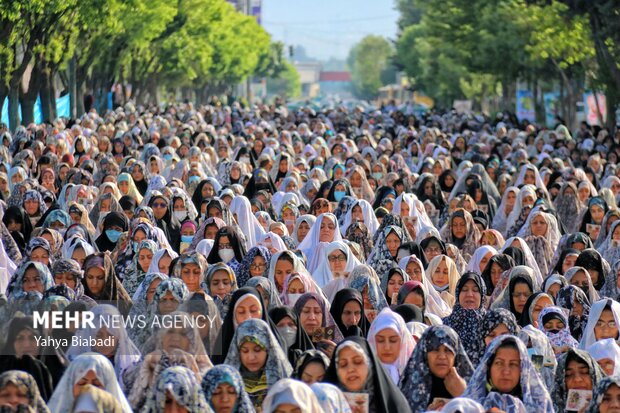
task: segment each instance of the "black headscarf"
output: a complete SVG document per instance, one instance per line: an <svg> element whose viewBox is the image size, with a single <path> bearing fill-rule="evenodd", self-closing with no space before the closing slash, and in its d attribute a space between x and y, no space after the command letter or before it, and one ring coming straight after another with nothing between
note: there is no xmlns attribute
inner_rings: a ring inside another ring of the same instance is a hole
<svg viewBox="0 0 620 413"><path fill-rule="evenodd" d="M257 192L264 190L272 194L276 194L277 190L273 181L271 177L267 171L261 168L254 171L244 191L244 195L249 199L254 198Z"/></svg>
<svg viewBox="0 0 620 413"><path fill-rule="evenodd" d="M595 289L599 292L603 286L605 279L607 275L609 266L605 267L601 254L597 250L593 249L584 249L581 253L577 259L574 266L579 267L583 267L591 273L592 268L598 272L598 276L596 284L593 284Z"/></svg>
<svg viewBox="0 0 620 413"><path fill-rule="evenodd" d="M502 271L507 271L516 266L514 259L509 255L505 253L501 253L495 255L490 259L481 275L484 282L485 282L487 293L488 295L492 295L495 288L492 282L492 278L491 274L492 270L492 264L496 264L501 267Z"/></svg>
<svg viewBox="0 0 620 413"><path fill-rule="evenodd" d="M246 254L245 248L239 237L237 230L233 227L229 226L224 227L219 229L215 236L214 243L207 260L208 264L214 264L222 261L219 255L220 243L220 238L226 236L228 238L235 255L235 259L240 263L242 262L243 258Z"/></svg>
<svg viewBox="0 0 620 413"><path fill-rule="evenodd" d="M126 216L122 213L114 211L110 211L106 216L103 221L103 230L100 235L95 241L100 252L113 251L116 246L116 242L112 242L107 236L105 231L109 229L114 226L117 226L123 230L120 232L125 232L128 230L129 222Z"/></svg>
<svg viewBox="0 0 620 413"><path fill-rule="evenodd" d="M428 261L425 254L424 249L417 243L412 241L412 242L401 243L399 250L404 249L408 251L410 255L415 255L419 259L422 264L424 269L426 269L428 265Z"/></svg>
<svg viewBox="0 0 620 413"><path fill-rule="evenodd" d="M345 288L338 291L334 297L330 308L330 312L337 325L344 337L357 336L366 337L367 335L370 324L366 318L364 311L363 299L360 292L351 288ZM345 305L351 301L355 301L360 304L361 314L360 320L356 326L351 326L347 328L342 321L342 315Z"/></svg>
<svg viewBox="0 0 620 413"><path fill-rule="evenodd" d="M564 249L561 253L556 265L553 269L551 273L556 273L562 275L564 275L562 269L564 260L565 260L568 255L580 255L581 251L578 250L573 248L568 247Z"/></svg>
<svg viewBox="0 0 620 413"><path fill-rule="evenodd" d="M353 343L362 348L368 361L369 371L369 376L366 388L369 389L369 410L376 413L391 413L395 412L404 413L410 413L411 409L407 400L385 371L377 357L365 338L359 337L349 337L339 343L334 352L325 376L325 382L334 384L342 390L346 391L340 383L337 372L337 360L340 349Z"/></svg>
<svg viewBox="0 0 620 413"><path fill-rule="evenodd" d="M516 266L526 265L524 251L519 248L512 246L506 248L503 252L506 255L510 256L514 261Z"/></svg>
<svg viewBox="0 0 620 413"><path fill-rule="evenodd" d="M296 365L298 359L305 351L314 349L314 346L311 340L305 331L301 326L297 315L292 308L285 306L271 308L269 312L269 316L273 322L277 325L283 318L287 317L291 318L297 327L297 332L295 341L292 346L288 350L288 358L292 366Z"/></svg>
<svg viewBox="0 0 620 413"><path fill-rule="evenodd" d="M11 206L6 210L2 219L3 223L8 227L10 222L13 221L21 224L21 230L18 232L11 232L11 235L23 255L26 245L30 239L33 228L32 229L32 224L24 209L17 206Z"/></svg>
<svg viewBox="0 0 620 413"><path fill-rule="evenodd" d="M419 322L424 323L424 316L422 310L417 306L413 304L401 304L394 307L393 311L397 313L403 317L405 323L412 322Z"/></svg>

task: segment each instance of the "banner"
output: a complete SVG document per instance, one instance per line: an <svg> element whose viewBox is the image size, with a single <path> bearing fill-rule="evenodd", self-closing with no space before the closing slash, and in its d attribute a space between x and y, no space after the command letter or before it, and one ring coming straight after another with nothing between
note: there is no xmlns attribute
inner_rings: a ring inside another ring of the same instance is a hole
<svg viewBox="0 0 620 413"><path fill-rule="evenodd" d="M606 99L605 95L601 93L597 93L596 96L591 92L583 94L584 102L584 109L586 113L586 121L591 125L597 125L601 126L599 116L599 109L603 123L606 122L607 114ZM597 104L597 99L598 101L598 107Z"/></svg>
<svg viewBox="0 0 620 413"><path fill-rule="evenodd" d="M57 115L59 117L70 117L70 95L68 94L56 99ZM37 125L43 122L42 105L41 100L39 95L34 105L33 111L34 117L34 121ZM7 97L3 103L1 110L1 122L9 125L8 97ZM21 123L22 116L21 103L19 106L19 118Z"/></svg>
<svg viewBox="0 0 620 413"><path fill-rule="evenodd" d="M518 90L516 94L516 113L517 117L520 121L527 120L531 122L535 122L536 118L534 103L533 93L528 90Z"/></svg>
<svg viewBox="0 0 620 413"><path fill-rule="evenodd" d="M545 119L547 127L553 127L558 122L556 117L559 113L559 92L550 92L544 94Z"/></svg>

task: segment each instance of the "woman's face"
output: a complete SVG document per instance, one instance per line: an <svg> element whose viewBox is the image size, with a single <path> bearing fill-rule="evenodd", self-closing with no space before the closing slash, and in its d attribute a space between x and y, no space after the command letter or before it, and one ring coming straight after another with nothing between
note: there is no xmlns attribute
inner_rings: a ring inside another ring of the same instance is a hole
<svg viewBox="0 0 620 413"><path fill-rule="evenodd" d="M390 328L388 328L378 331L375 337L377 355L383 364L391 364L395 363L399 356L401 344L401 337L397 332Z"/></svg>
<svg viewBox="0 0 620 413"><path fill-rule="evenodd" d="M201 191L202 198L205 199L212 198L215 194L215 190L212 184L208 183L205 183L202 188Z"/></svg>
<svg viewBox="0 0 620 413"><path fill-rule="evenodd" d="M587 200L590 196L590 188L586 185L579 187L578 191L580 200L583 202L587 201Z"/></svg>
<svg viewBox="0 0 620 413"><path fill-rule="evenodd" d="M162 340L163 349L168 352L169 352L175 349L179 349L186 352L189 352L191 343L184 330L182 329L169 329L164 336Z"/></svg>
<svg viewBox="0 0 620 413"><path fill-rule="evenodd" d="M437 349L432 350L427 353L427 360L429 369L434 376L440 379L444 379L449 373L455 362L455 355L449 348L444 345L440 345Z"/></svg>
<svg viewBox="0 0 620 413"><path fill-rule="evenodd" d="M449 270L445 258L440 261L440 263L436 268L432 276L432 283L441 288L449 283Z"/></svg>
<svg viewBox="0 0 620 413"><path fill-rule="evenodd" d="M400 211L400 216L403 217L409 217L410 213L410 208L408 204L404 201L401 202Z"/></svg>
<svg viewBox="0 0 620 413"><path fill-rule="evenodd" d="M618 327L615 320L613 313L610 309L605 309L601 314L598 321L596 323L594 330L596 340L601 340L606 338L610 338L617 339L619 334Z"/></svg>
<svg viewBox="0 0 620 413"><path fill-rule="evenodd" d="M479 270L480 268L480 274L485 270L487 265L489 261L493 256L493 254L492 252L488 252L480 261Z"/></svg>
<svg viewBox="0 0 620 413"><path fill-rule="evenodd" d="M138 262L143 272L147 272L152 260L153 256L153 252L146 248L144 248L138 251Z"/></svg>
<svg viewBox="0 0 620 413"><path fill-rule="evenodd" d="M352 222L364 222L363 212L361 206L357 205L353 207L351 212Z"/></svg>
<svg viewBox="0 0 620 413"><path fill-rule="evenodd" d="M524 184L535 185L536 183L536 179L535 172L531 170L526 170L524 177L524 181L523 179Z"/></svg>
<svg viewBox="0 0 620 413"><path fill-rule="evenodd" d="M605 213L604 209L600 206L595 204L590 207L590 210L593 222L598 225L602 223Z"/></svg>
<svg viewBox="0 0 620 413"><path fill-rule="evenodd" d="M517 313L522 313L528 298L532 293L531 289L530 289L529 285L523 282L517 282L513 289L512 295L513 305Z"/></svg>
<svg viewBox="0 0 620 413"><path fill-rule="evenodd" d="M424 297L419 290L420 289L415 289L409 293L405 298L403 302L405 304L411 304L415 305L421 309L423 310L425 307Z"/></svg>
<svg viewBox="0 0 620 413"><path fill-rule="evenodd" d="M0 406L9 406L16 410L19 405L29 405L30 402L28 396L20 391L18 387L11 383L9 383L0 390Z"/></svg>
<svg viewBox="0 0 620 413"><path fill-rule="evenodd" d="M565 377L565 383L567 391L570 390L593 390L593 385L588 366L586 364L576 360L571 360L566 364Z"/></svg>
<svg viewBox="0 0 620 413"><path fill-rule="evenodd" d="M147 302L149 304L152 302L155 292L157 288L161 282L161 279L157 278L150 283L146 296Z"/></svg>
<svg viewBox="0 0 620 413"><path fill-rule="evenodd" d="M429 262L434 258L442 254L442 250L440 244L435 241L431 241L424 250L426 256Z"/></svg>
<svg viewBox="0 0 620 413"><path fill-rule="evenodd" d="M570 254L565 257L565 258L562 264L562 271L564 275L568 270L574 266L578 257L578 254Z"/></svg>
<svg viewBox="0 0 620 413"><path fill-rule="evenodd" d="M261 276L264 274L267 267L267 264L265 260L262 256L258 255L256 255L253 259L253 260L249 268L249 270L251 277Z"/></svg>
<svg viewBox="0 0 620 413"><path fill-rule="evenodd" d="M325 217L321 222L319 236L319 242L333 242L336 226L331 219Z"/></svg>
<svg viewBox="0 0 620 413"><path fill-rule="evenodd" d="M38 213L39 207L39 203L34 199L28 199L23 202L24 208L28 215L30 216L34 216Z"/></svg>
<svg viewBox="0 0 620 413"><path fill-rule="evenodd" d="M204 238L207 239L214 240L216 235L218 231L218 229L216 225L207 225L205 229L205 231Z"/></svg>
<svg viewBox="0 0 620 413"><path fill-rule="evenodd" d="M232 412L237 402L238 396L233 386L229 384L224 382L224 383L219 384L213 392L211 398L211 404L213 407L215 412L220 413L228 413Z"/></svg>
<svg viewBox="0 0 620 413"><path fill-rule="evenodd" d="M490 380L493 386L502 393L510 393L519 384L520 380L521 361L519 353L515 348L509 347L501 347L497 352L490 368Z"/></svg>
<svg viewBox="0 0 620 413"><path fill-rule="evenodd" d="M478 286L473 280L470 280L465 283L460 292L459 297L459 302L461 306L465 309L476 309L480 308L481 302L481 294L480 290Z"/></svg>
<svg viewBox="0 0 620 413"><path fill-rule="evenodd" d="M168 209L168 205L167 201L160 197L154 200L152 204L153 213L156 219L162 219L165 215Z"/></svg>
<svg viewBox="0 0 620 413"><path fill-rule="evenodd" d="M289 282L287 289L287 293L290 294L302 294L306 292L305 287L300 279L294 276L292 281Z"/></svg>
<svg viewBox="0 0 620 413"><path fill-rule="evenodd" d="M169 270L172 259L168 254L164 254L160 259L158 263L158 267L159 271L160 272L164 274L169 274Z"/></svg>
<svg viewBox="0 0 620 413"><path fill-rule="evenodd" d="M577 271L573 276L570 281L570 284L575 286L579 288L589 288L589 281L584 271Z"/></svg>
<svg viewBox="0 0 620 413"><path fill-rule="evenodd" d="M38 247L34 249L33 250L30 257L31 261L42 263L43 265L48 266L49 264L49 252L43 248L42 247ZM82 257L82 261L83 263L83 259Z"/></svg>
<svg viewBox="0 0 620 413"><path fill-rule="evenodd" d="M600 413L620 413L620 387L614 384L613 383L605 392L603 396L602 400L598 407Z"/></svg>
<svg viewBox="0 0 620 413"><path fill-rule="evenodd" d="M516 194L514 191L510 191L507 195L506 204L511 207L514 206L514 205L516 201Z"/></svg>
<svg viewBox="0 0 620 413"><path fill-rule="evenodd" d="M547 233L548 225L545 219L542 215L543 214L539 214L531 220L531 231L532 235L544 237Z"/></svg>
<svg viewBox="0 0 620 413"><path fill-rule="evenodd" d="M76 398L78 397L81 391L82 387L87 385L91 385L100 389L105 390L105 388L103 384L96 374L94 370L89 370L84 376L77 381L73 387L73 397Z"/></svg>
<svg viewBox="0 0 620 413"><path fill-rule="evenodd" d="M485 338L485 343L487 346L491 343L493 339L499 336L507 334L511 334L508 328L504 323L501 323L495 327Z"/></svg>
<svg viewBox="0 0 620 413"><path fill-rule="evenodd" d="M207 217L221 218L222 218L222 212L219 208L215 207L209 207L207 211Z"/></svg>
<svg viewBox="0 0 620 413"><path fill-rule="evenodd" d="M397 295L400 288L404 283L403 277L400 274L396 273L389 279L387 289L387 296L388 298L395 297L395 295ZM392 303L395 303L395 300L392 299Z"/></svg>
<svg viewBox="0 0 620 413"><path fill-rule="evenodd" d="M304 240L310 230L310 226L309 225L306 221L302 221L299 226L298 229L297 233L297 237L300 243Z"/></svg>
<svg viewBox="0 0 620 413"><path fill-rule="evenodd" d="M498 264L497 263L493 263L491 269L491 281L494 287L496 286L503 272L503 271L502 267Z"/></svg>
<svg viewBox="0 0 620 413"><path fill-rule="evenodd" d="M286 259L279 259L276 263L274 274L277 288L281 292L284 285L284 281L287 275L291 274L293 272L294 268L293 264Z"/></svg>
<svg viewBox="0 0 620 413"><path fill-rule="evenodd" d="M417 263L412 261L413 262L408 263L406 267L406 271L412 281L416 281L423 282L423 273L421 268Z"/></svg>
<svg viewBox="0 0 620 413"><path fill-rule="evenodd" d="M164 295L160 300L158 306L160 314L164 315L169 314L174 311L178 308L179 303L172 293L171 291L167 291Z"/></svg>
<svg viewBox="0 0 620 413"><path fill-rule="evenodd" d="M543 297L538 298L531 311L531 318L532 322L536 327L538 323L536 320L538 320L538 317L543 309L554 304L550 298L545 296L541 296Z"/></svg>
<svg viewBox="0 0 620 413"><path fill-rule="evenodd" d="M321 327L323 322L323 314L322 309L318 302L314 299L309 299L305 304L302 309L300 316L300 323L303 328L310 337L315 331L317 329Z"/></svg>
<svg viewBox="0 0 620 413"><path fill-rule="evenodd" d="M97 295L102 293L104 289L105 285L105 274L104 270L98 267L94 267L88 269L85 274L86 283L89 289L93 294Z"/></svg>
<svg viewBox="0 0 620 413"><path fill-rule="evenodd" d="M35 336L34 332L28 329L24 329L16 335L13 347L14 347L15 355L19 358L25 355L29 355L36 358L39 354L39 348Z"/></svg>
<svg viewBox="0 0 620 413"><path fill-rule="evenodd" d="M255 296L251 296L244 299L237 303L234 314L237 325L248 319L258 319L262 317L262 308L260 303Z"/></svg>
<svg viewBox="0 0 620 413"><path fill-rule="evenodd" d="M344 272L346 268L347 260L346 254L342 251L337 249L328 255L328 259L330 268L333 274L339 274Z"/></svg>
<svg viewBox="0 0 620 413"><path fill-rule="evenodd" d="M56 285L65 284L70 288L74 290L75 290L76 286L76 281L74 275L68 272L64 273L58 273L54 275L54 280Z"/></svg>
<svg viewBox="0 0 620 413"><path fill-rule="evenodd" d="M358 325L359 321L361 320L362 310L361 306L359 302L355 300L349 300L345 305L342 312L341 319L342 323L348 328L354 325Z"/></svg>
<svg viewBox="0 0 620 413"><path fill-rule="evenodd" d="M187 287L190 292L195 292L200 291L200 283L201 279L202 271L199 265L194 263L189 263L182 266L181 273L181 280L185 283Z"/></svg>
<svg viewBox="0 0 620 413"><path fill-rule="evenodd" d="M42 278L39 274L38 270L34 266L30 266L24 273L22 287L24 292L37 292L44 293L44 286Z"/></svg>
<svg viewBox="0 0 620 413"><path fill-rule="evenodd" d="M369 368L364 355L350 347L345 347L339 351L337 359L338 359L337 366L336 365L338 379L346 391L351 392L358 392L364 389L369 373Z"/></svg>
<svg viewBox="0 0 620 413"><path fill-rule="evenodd" d="M244 342L239 349L240 357L240 361L242 365L249 371L253 373L259 372L265 365L267 358L267 352L265 348L255 343L251 342Z"/></svg>
<svg viewBox="0 0 620 413"><path fill-rule="evenodd" d="M211 294L215 295L223 299L232 292L232 283L227 271L220 270L215 272L211 278L210 287Z"/></svg>
<svg viewBox="0 0 620 413"><path fill-rule="evenodd" d="M303 369L301 376L301 381L309 386L317 382L323 381L326 372L325 368L322 363L316 362L311 362Z"/></svg>
<svg viewBox="0 0 620 413"><path fill-rule="evenodd" d="M399 237L393 232L390 232L387 236L385 241L387 249L388 249L390 253L393 257L397 256L399 247L400 247L401 241Z"/></svg>
<svg viewBox="0 0 620 413"><path fill-rule="evenodd" d="M467 233L466 223L464 218L460 217L456 217L452 219L451 230L452 228L452 235L457 239L462 239L466 237Z"/></svg>

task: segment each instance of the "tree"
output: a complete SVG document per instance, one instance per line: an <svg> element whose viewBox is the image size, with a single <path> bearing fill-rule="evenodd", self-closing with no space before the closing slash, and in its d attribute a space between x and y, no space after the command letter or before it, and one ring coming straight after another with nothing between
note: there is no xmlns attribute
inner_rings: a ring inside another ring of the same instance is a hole
<svg viewBox="0 0 620 413"><path fill-rule="evenodd" d="M351 72L354 94L360 98L365 99L371 99L376 97L380 88L385 84L382 80L382 74L390 68L393 51L392 45L384 38L380 36L369 35L365 37L351 49L347 60L348 66Z"/></svg>
<svg viewBox="0 0 620 413"><path fill-rule="evenodd" d="M301 83L299 74L294 65L287 61L284 61L282 65L283 69L277 77L267 78L267 93L270 95L277 95L289 99L299 97L301 94Z"/></svg>

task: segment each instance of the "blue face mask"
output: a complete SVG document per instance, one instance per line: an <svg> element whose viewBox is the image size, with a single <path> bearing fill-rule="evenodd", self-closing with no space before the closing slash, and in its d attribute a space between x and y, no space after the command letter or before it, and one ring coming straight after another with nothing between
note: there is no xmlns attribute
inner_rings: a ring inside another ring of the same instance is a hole
<svg viewBox="0 0 620 413"><path fill-rule="evenodd" d="M132 241L132 246L134 253L137 253L139 248L139 243L135 241Z"/></svg>
<svg viewBox="0 0 620 413"><path fill-rule="evenodd" d="M172 154L164 154L163 156L164 160L169 161L173 158Z"/></svg>
<svg viewBox="0 0 620 413"><path fill-rule="evenodd" d="M198 183L200 181L200 177L198 176L190 176L188 180L188 184Z"/></svg>
<svg viewBox="0 0 620 413"><path fill-rule="evenodd" d="M190 235L182 235L181 238L181 242L185 243L189 243L188 244L192 242L194 236Z"/></svg>
<svg viewBox="0 0 620 413"><path fill-rule="evenodd" d="M116 243L120 237L122 233L119 231L111 229L109 229L105 231L105 233L106 235L111 242Z"/></svg>
<svg viewBox="0 0 620 413"><path fill-rule="evenodd" d="M346 194L346 192L344 191L334 191L334 197L337 202L339 202Z"/></svg>
<svg viewBox="0 0 620 413"><path fill-rule="evenodd" d="M372 175L376 180L381 180L383 176L383 173L381 172L373 172Z"/></svg>

